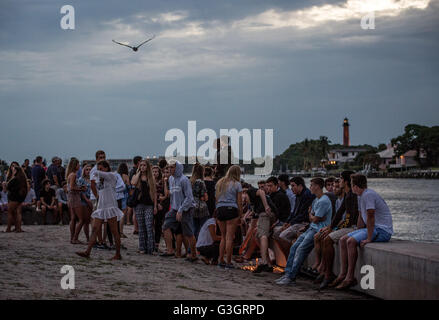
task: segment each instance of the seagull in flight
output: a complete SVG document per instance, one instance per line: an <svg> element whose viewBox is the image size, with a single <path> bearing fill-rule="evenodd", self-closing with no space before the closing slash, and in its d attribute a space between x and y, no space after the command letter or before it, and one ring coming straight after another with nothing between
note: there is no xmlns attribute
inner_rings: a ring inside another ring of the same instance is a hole
<svg viewBox="0 0 439 320"><path fill-rule="evenodd" d="M134 52L138 51L139 47L146 43L154 39L155 37L155 35L153 35L153 37L147 40L146 40L138 45L139 46L134 46L134 47L117 41L113 40L112 41L117 44L131 48Z"/></svg>

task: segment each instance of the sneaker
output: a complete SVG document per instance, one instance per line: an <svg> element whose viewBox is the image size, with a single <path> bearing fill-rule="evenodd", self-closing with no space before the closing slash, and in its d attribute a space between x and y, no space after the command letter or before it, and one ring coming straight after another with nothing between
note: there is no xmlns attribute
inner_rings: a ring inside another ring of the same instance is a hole
<svg viewBox="0 0 439 320"><path fill-rule="evenodd" d="M98 249L109 250L109 248L107 244L105 243L101 244L100 243L100 248Z"/></svg>
<svg viewBox="0 0 439 320"><path fill-rule="evenodd" d="M279 285L290 285L295 283L295 280L292 279L287 276L285 276L285 277L276 282Z"/></svg>
<svg viewBox="0 0 439 320"><path fill-rule="evenodd" d="M217 268L224 269L226 265L226 263L224 262L220 262L217 264Z"/></svg>
<svg viewBox="0 0 439 320"><path fill-rule="evenodd" d="M288 276L284 274L283 276L278 279L274 280L275 283L277 283L283 280Z"/></svg>
<svg viewBox="0 0 439 320"><path fill-rule="evenodd" d="M229 264L225 264L224 269L227 270L234 269L235 268L233 264L231 263Z"/></svg>

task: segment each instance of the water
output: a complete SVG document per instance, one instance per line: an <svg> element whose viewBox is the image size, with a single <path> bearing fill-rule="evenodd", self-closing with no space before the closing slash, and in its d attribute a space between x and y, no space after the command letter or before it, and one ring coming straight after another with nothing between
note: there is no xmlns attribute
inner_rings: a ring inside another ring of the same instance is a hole
<svg viewBox="0 0 439 320"><path fill-rule="evenodd" d="M394 233L393 238L409 240L432 242L439 242L439 180L409 179L368 179L368 187L374 190L380 194L386 202L391 211L394 225ZM243 179L257 188L257 182L261 177L250 175L244 175ZM304 179L309 188L310 179Z"/></svg>

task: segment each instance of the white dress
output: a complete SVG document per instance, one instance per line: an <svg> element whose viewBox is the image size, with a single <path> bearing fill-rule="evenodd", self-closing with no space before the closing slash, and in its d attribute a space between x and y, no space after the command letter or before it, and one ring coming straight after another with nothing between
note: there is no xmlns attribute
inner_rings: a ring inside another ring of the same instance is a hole
<svg viewBox="0 0 439 320"><path fill-rule="evenodd" d="M117 178L115 174L111 172L107 172L96 170L93 175L96 182L97 190L98 188L99 198L97 208L92 214L92 218L95 218L103 220L107 220L116 217L118 221L123 217L123 213L118 207L116 196L116 189Z"/></svg>

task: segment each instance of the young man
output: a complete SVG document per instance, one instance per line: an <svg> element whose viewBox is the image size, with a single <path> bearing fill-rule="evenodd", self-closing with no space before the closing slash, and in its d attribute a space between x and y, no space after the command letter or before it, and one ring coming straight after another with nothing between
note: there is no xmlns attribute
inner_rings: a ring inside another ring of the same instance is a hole
<svg viewBox="0 0 439 320"><path fill-rule="evenodd" d="M46 222L46 214L48 210L52 211L54 215L54 221L56 221L57 213L56 198L55 191L51 188L51 184L49 180L45 179L42 183L43 188L40 192L41 209L41 213L43 218L43 223L45 226Z"/></svg>
<svg viewBox="0 0 439 320"><path fill-rule="evenodd" d="M176 161L170 164L169 190L170 194L171 207L170 211L166 214L162 229L163 229L166 245L166 253L161 254L161 256L166 257L175 255L172 243L172 231L176 232L180 224L181 226L183 236L188 242L191 252L191 256L186 258L187 261L193 262L197 260L196 251L196 240L193 231L193 224L192 217L195 204L193 197L192 188L190 181L183 173L183 166L180 162Z"/></svg>
<svg viewBox="0 0 439 320"><path fill-rule="evenodd" d="M59 165L58 157L53 157L51 161L53 162L49 165L49 166L46 172L47 177L49 180L53 189L56 190L61 187L61 183L59 180L59 176L58 163Z"/></svg>
<svg viewBox="0 0 439 320"><path fill-rule="evenodd" d="M323 192L324 180L321 178L313 178L311 181L310 190L316 197L312 203L312 209L309 213L309 217L310 225L307 231L300 236L291 247L286 266L284 276L283 276L275 282L280 285L289 285L295 282L296 277L304 261L314 247L314 235L322 228L330 224L332 215L332 205L330 199Z"/></svg>
<svg viewBox="0 0 439 320"><path fill-rule="evenodd" d="M59 222L61 224L63 224L63 213L64 211L69 212L68 206L67 201L68 203L67 192L68 194L67 186L67 182L65 181L63 182L62 183L62 187L57 190L56 192L57 204L58 202Z"/></svg>
<svg viewBox="0 0 439 320"><path fill-rule="evenodd" d="M273 237L274 240L279 246L286 256L288 256L289 251L292 241L298 237L299 237L300 233L304 231L309 224L308 211L315 197L305 185L305 180L301 177L295 177L291 179L291 185L293 193L296 195L296 201L294 210L283 225L274 228Z"/></svg>
<svg viewBox="0 0 439 320"><path fill-rule="evenodd" d="M43 170L42 162L43 160L41 156L37 156L35 160L35 164L33 168L32 169L32 180L34 185L34 189L38 203L37 206L37 211L41 211L39 203L40 201L40 191L42 188L42 181L46 178L46 174L44 168Z"/></svg>
<svg viewBox="0 0 439 320"><path fill-rule="evenodd" d="M259 273L263 271L271 272L272 268L268 253L269 243L269 238L272 229L277 222L284 223L290 214L290 205L289 200L285 193L278 188L278 179L275 177L269 177L266 182L266 186L269 193L269 198L272 202L274 207L276 208L276 212L269 207L265 198L265 194L260 190L258 190L261 194L265 210L259 213L258 212L257 231L256 235L259 240L259 244L261 255L261 262L254 271L254 273ZM254 204L255 200L252 201L252 194L248 192L252 204Z"/></svg>
<svg viewBox="0 0 439 320"><path fill-rule="evenodd" d="M357 196L352 192L350 176L355 172L351 171L343 171L340 176L339 183L339 189L344 191L339 193L344 195L339 207L337 205L337 211L332 220L331 225L322 229L322 256L323 263L321 273L324 277L319 289L324 289L334 280L335 276L332 271L335 252L334 248L334 244L339 242L340 238L355 230L357 224L358 214L358 201Z"/></svg>
<svg viewBox="0 0 439 320"><path fill-rule="evenodd" d="M322 259L322 247L321 245L323 240L321 230L314 236L314 250L316 258L315 263L309 269L310 272L316 275L320 273L319 269L321 268ZM337 196L335 192L336 177L328 177L324 182L326 191L325 195L327 195L331 201L332 207L332 216L335 216L336 210ZM318 283L323 279L323 275L319 275L315 282Z"/></svg>
<svg viewBox="0 0 439 320"><path fill-rule="evenodd" d="M25 159L23 165L22 163L22 167L26 175L27 179L32 179L32 169L29 164L30 164L30 163L29 159Z"/></svg>
<svg viewBox="0 0 439 320"><path fill-rule="evenodd" d="M341 272L334 282L334 286L338 284L337 289L345 289L356 285L357 281L354 277L355 267L358 255L357 248L358 245L363 248L367 243L374 242L388 242L393 234L393 225L392 216L386 203L379 194L367 187L367 180L366 176L359 174L353 174L351 178L352 191L358 196L358 205L360 213L357 225L358 229L344 236L340 240L340 254Z"/></svg>
<svg viewBox="0 0 439 320"><path fill-rule="evenodd" d="M284 191L288 198L290 202L290 214L294 212L296 197L293 191L291 190L290 185L290 181L288 175L284 174L280 174L278 178L279 184L280 189Z"/></svg>

